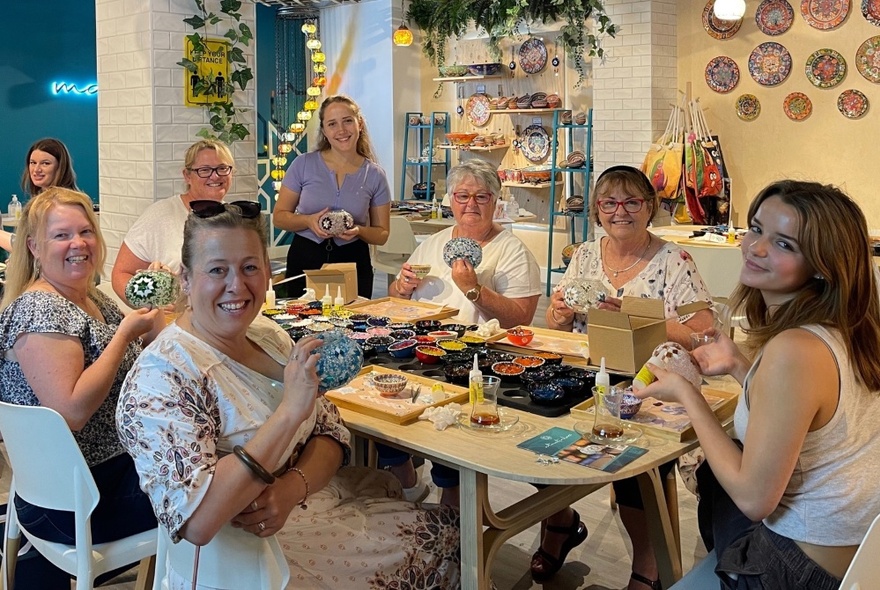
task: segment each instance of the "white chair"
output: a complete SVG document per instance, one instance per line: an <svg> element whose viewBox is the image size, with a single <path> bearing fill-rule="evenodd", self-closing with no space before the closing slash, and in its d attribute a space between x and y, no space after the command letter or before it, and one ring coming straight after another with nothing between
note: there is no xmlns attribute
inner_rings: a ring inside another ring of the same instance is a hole
<svg viewBox="0 0 880 590"><path fill-rule="evenodd" d="M880 562L878 558L880 554L880 515L878 515L871 524L844 577L840 586L840 590L867 590L871 588L876 588L880 577Z"/></svg>
<svg viewBox="0 0 880 590"><path fill-rule="evenodd" d="M388 285L390 285L416 247L416 240L409 222L405 217L394 215L390 217L390 227L388 240L384 245L371 247L372 261L373 267L388 274Z"/></svg>
<svg viewBox="0 0 880 590"><path fill-rule="evenodd" d="M0 431L3 435L13 476L9 491L8 516L3 549L2 578L9 589L13 587L15 565L21 531L25 533L39 552L57 567L77 577L76 590L92 589L95 576L156 555L157 529L107 543L92 545L90 523L91 515L99 501L99 492L86 462L67 424L61 415L50 408L14 405L0 402ZM50 509L74 512L76 545L69 545L45 541L31 534L18 523L13 500L15 493L31 504ZM148 569L141 566L137 588L143 588L152 583Z"/></svg>

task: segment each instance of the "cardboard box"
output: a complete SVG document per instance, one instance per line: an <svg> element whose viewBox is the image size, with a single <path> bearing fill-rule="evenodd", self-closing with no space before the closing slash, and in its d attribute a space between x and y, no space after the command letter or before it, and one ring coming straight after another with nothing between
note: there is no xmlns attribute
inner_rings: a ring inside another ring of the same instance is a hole
<svg viewBox="0 0 880 590"><path fill-rule="evenodd" d="M629 374L635 374L649 358L656 347L667 340L666 323L663 300L627 296L623 298L620 312L596 309L591 309L588 315L588 331L591 363L598 365L604 356L607 369L618 371ZM707 302L696 302L678 308L679 315L686 315L710 307Z"/></svg>
<svg viewBox="0 0 880 590"><path fill-rule="evenodd" d="M324 296L326 288L329 284L330 295L335 299L338 287L341 287L341 292L346 304L350 303L356 300L358 296L358 287L356 263L329 263L323 265L320 270L306 270L306 288L313 288L319 301Z"/></svg>

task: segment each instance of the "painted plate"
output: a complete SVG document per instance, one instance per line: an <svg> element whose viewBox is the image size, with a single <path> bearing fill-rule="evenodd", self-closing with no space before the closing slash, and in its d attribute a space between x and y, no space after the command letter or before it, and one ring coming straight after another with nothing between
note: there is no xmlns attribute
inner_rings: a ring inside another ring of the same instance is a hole
<svg viewBox="0 0 880 590"><path fill-rule="evenodd" d="M525 72L529 74L534 74L540 72L546 66L548 54L547 49L544 43L540 38L532 37L527 40L520 46L519 53L519 59L520 65Z"/></svg>
<svg viewBox="0 0 880 590"><path fill-rule="evenodd" d="M745 121L753 121L759 116L761 109L760 102L756 96L752 94L744 94L739 96L736 102L736 111L739 118Z"/></svg>
<svg viewBox="0 0 880 590"><path fill-rule="evenodd" d="M794 17L794 10L787 0L763 0L756 10L755 18L758 28L767 35L774 36L780 35L789 30L793 23Z"/></svg>
<svg viewBox="0 0 880 590"><path fill-rule="evenodd" d="M792 65L792 59L790 54L784 46L775 42L766 42L757 46L750 55L748 62L749 71L754 80L763 86L776 86L783 82L789 75Z"/></svg>
<svg viewBox="0 0 880 590"><path fill-rule="evenodd" d="M830 30L836 28L842 24L848 14L850 7L850 0L801 0L801 14L809 25L820 30Z"/></svg>
<svg viewBox="0 0 880 590"><path fill-rule="evenodd" d="M846 117L852 119L856 119L860 118L867 112L869 104L867 97L860 91L854 89L850 89L842 92L839 96L837 102L837 109Z"/></svg>
<svg viewBox="0 0 880 590"><path fill-rule="evenodd" d="M840 53L834 50L825 48L818 50L809 56L806 62L805 70L806 76L813 85L820 88L831 88L841 83L846 76L847 66L845 59Z"/></svg>
<svg viewBox="0 0 880 590"><path fill-rule="evenodd" d="M856 67L863 77L874 83L880 83L880 35L867 39L859 48L856 53Z"/></svg>
<svg viewBox="0 0 880 590"><path fill-rule="evenodd" d="M486 125L491 115L490 110L490 99L484 94L478 94L471 95L466 104L465 110L468 120L475 126L480 127Z"/></svg>
<svg viewBox="0 0 880 590"><path fill-rule="evenodd" d="M740 78L740 74L738 66L732 58L725 56L717 56L708 63L705 70L705 79L708 86L713 90L720 93L726 93L731 91L738 85Z"/></svg>
<svg viewBox="0 0 880 590"><path fill-rule="evenodd" d="M798 92L793 92L786 96L783 105L783 109L786 115L792 120L797 121L801 121L809 117L812 111L812 104L810 100L804 93Z"/></svg>
<svg viewBox="0 0 880 590"><path fill-rule="evenodd" d="M861 10L863 15L868 22L876 26L880 26L880 0L862 0L861 5Z"/></svg>
<svg viewBox="0 0 880 590"><path fill-rule="evenodd" d="M550 146L549 135L543 126L535 124L529 126L525 129L521 138L522 148L523 155L531 162L539 162L545 159L549 152Z"/></svg>
<svg viewBox="0 0 880 590"><path fill-rule="evenodd" d="M743 20L729 21L719 19L715 17L713 7L716 0L709 0L704 8L702 16L702 20L704 28L711 37L721 40L727 39L735 35L740 28Z"/></svg>

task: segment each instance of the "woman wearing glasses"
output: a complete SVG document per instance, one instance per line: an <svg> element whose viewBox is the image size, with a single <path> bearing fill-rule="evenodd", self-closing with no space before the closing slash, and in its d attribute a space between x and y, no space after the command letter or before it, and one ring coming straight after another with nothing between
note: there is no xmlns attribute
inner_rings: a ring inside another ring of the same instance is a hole
<svg viewBox="0 0 880 590"><path fill-rule="evenodd" d="M125 301L125 287L136 271L148 268L151 264L167 266L174 273L179 271L184 224L189 213L191 202L199 200L222 201L231 186L234 168L234 160L230 149L221 142L213 140L201 140L188 147L184 160L183 177L188 187L185 193L158 201L149 206L129 230L117 255L111 277L114 291Z"/></svg>
<svg viewBox="0 0 880 590"><path fill-rule="evenodd" d="M299 156L293 161L284 178L274 213L275 226L295 233L288 252L286 277L298 276L305 270L319 269L324 263L356 263L359 296L372 298L373 274L369 245L384 245L388 238L390 225L390 191L384 170L377 163L361 111L357 104L348 96L336 95L324 100L318 112L320 123L316 150ZM321 217L330 210L345 210L354 218L354 227L335 237L321 227ZM305 279L297 279L287 284L285 292L294 296L300 296L305 286Z"/></svg>
<svg viewBox="0 0 880 590"><path fill-rule="evenodd" d="M495 206L501 187L495 168L483 160L471 159L451 169L446 184L456 225L431 236L417 247L389 289L389 295L443 304L459 309L458 319L465 323L484 322L496 317L503 328L532 323L541 290L539 267L534 257L522 241L493 221ZM451 268L443 260L444 245L452 238L472 238L482 247L482 263L476 268L463 259L455 260ZM410 264L431 264L431 273L419 281Z"/></svg>
<svg viewBox="0 0 880 590"><path fill-rule="evenodd" d="M647 228L658 208L658 197L648 178L638 169L628 166L613 166L600 175L595 187L596 199L591 208L591 216L606 232L606 238L582 244L576 252L562 280L584 278L599 280L613 296L598 305L600 309L619 311L622 296L657 298L664 300L668 339L690 348L690 334L712 328L713 315L709 309L678 318L677 307L698 301L711 302L711 297L689 254L678 247L653 235ZM659 589L657 568L652 547L647 535L643 507L635 479L615 482L614 486L622 520L632 540L634 557L629 590ZM586 539L586 531L579 531L577 514L569 508L547 519L541 547L532 558L532 575L539 580L549 579L558 571L567 553L578 544L575 539ZM564 303L561 290L552 293L546 315L549 328L566 331L587 332L587 315L577 314ZM662 470L668 473L675 464L669 462Z"/></svg>

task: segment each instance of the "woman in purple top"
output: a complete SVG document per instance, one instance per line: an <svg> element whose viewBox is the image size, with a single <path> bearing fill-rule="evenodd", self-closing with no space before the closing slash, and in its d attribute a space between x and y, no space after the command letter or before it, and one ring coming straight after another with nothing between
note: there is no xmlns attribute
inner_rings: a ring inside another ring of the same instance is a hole
<svg viewBox="0 0 880 590"><path fill-rule="evenodd" d="M317 150L301 155L294 160L284 178L274 213L275 226L295 233L288 253L286 273L288 277L302 274L304 270L318 269L325 263L356 262L359 295L370 298L372 294L373 272L369 249L369 244L382 245L388 240L390 222L390 190L384 170L376 163L364 120L357 104L348 96L339 95L326 98L318 111L320 122ZM319 221L324 212L340 209L350 212L355 222L355 227L334 238L321 228ZM299 296L305 286L305 281L301 279L290 283L286 293Z"/></svg>

